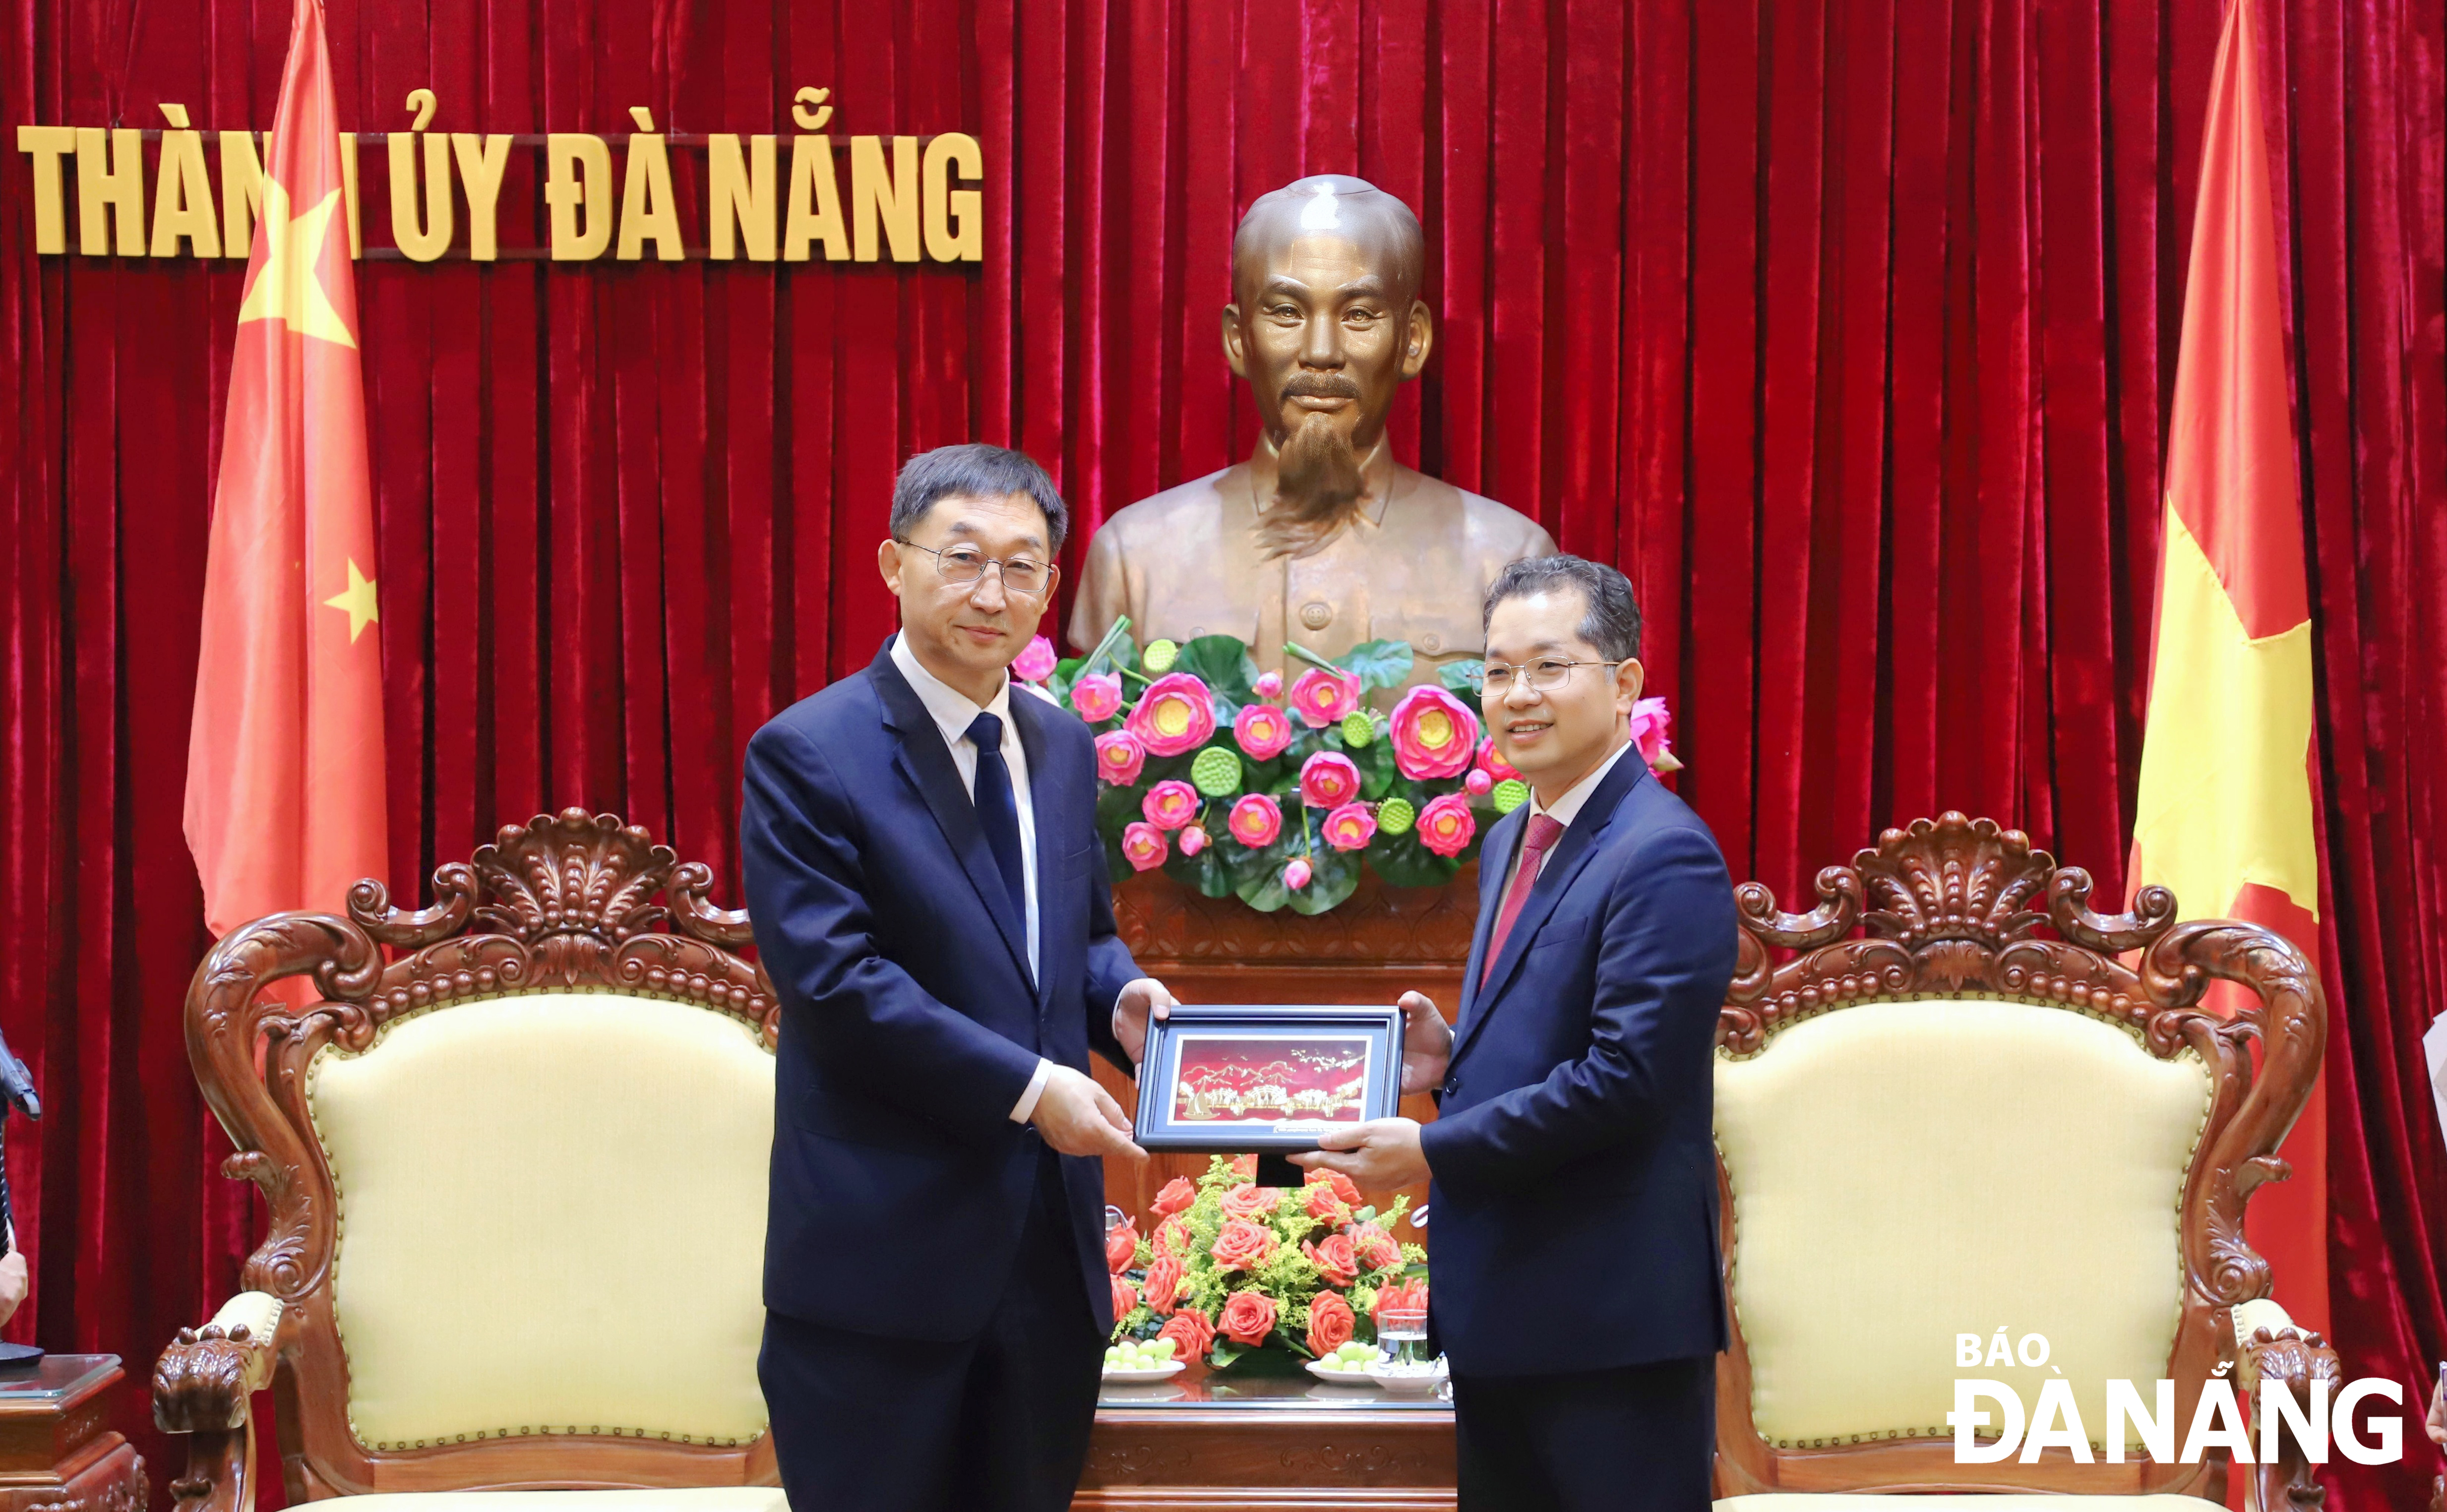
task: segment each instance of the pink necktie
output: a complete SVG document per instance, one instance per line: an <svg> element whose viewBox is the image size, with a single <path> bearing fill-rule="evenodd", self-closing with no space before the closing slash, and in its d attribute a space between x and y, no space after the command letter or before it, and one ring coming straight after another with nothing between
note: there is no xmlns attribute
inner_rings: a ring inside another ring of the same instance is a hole
<svg viewBox="0 0 2447 1512"><path fill-rule="evenodd" d="M1528 820L1516 872L1507 891L1489 945L1482 970L1482 989L1533 888L1545 853L1564 832L1565 825L1544 814L1534 814Z"/></svg>

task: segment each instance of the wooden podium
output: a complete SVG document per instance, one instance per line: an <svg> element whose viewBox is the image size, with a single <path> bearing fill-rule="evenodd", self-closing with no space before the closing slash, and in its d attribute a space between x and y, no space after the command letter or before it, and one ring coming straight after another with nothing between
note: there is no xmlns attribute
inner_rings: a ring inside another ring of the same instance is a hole
<svg viewBox="0 0 2447 1512"><path fill-rule="evenodd" d="M1307 1379L1237 1384L1192 1368L1181 1388L1137 1397L1110 1391L1100 1407L1077 1508L1106 1511L1211 1508L1248 1512L1333 1507L1360 1512L1415 1512L1453 1506L1453 1446L1451 1408L1441 1403L1395 1402ZM1120 931L1140 965L1188 1003L1392 1003L1406 990L1425 991L1450 1018L1454 1014L1476 912L1477 868L1472 862L1443 889L1392 889L1368 872L1350 899L1325 915L1259 914L1234 898L1209 899L1153 871L1115 886L1114 902ZM1145 1224L1152 1198L1174 1176L1196 1176L1207 1168L1205 1155L1156 1155L1140 1170L1107 1162L1107 1200ZM1134 1089L1100 1061L1096 1074L1125 1106L1134 1106ZM1425 1123L1435 1116L1431 1098L1406 1098L1403 1112ZM1401 1241L1424 1244L1427 1234L1405 1221L1394 1230ZM1366 1192L1382 1208L1395 1194ZM1425 1201L1425 1190L1410 1191L1413 1207Z"/></svg>

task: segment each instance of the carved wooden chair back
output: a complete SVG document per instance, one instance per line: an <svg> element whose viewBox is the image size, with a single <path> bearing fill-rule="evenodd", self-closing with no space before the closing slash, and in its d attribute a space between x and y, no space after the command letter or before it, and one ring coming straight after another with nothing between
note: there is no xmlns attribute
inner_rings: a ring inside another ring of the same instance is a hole
<svg viewBox="0 0 2447 1512"><path fill-rule="evenodd" d="M2039 1423L2050 1392L2071 1402L2091 1443L2107 1440L2106 1380L2130 1378L2145 1404L2171 1379L2179 1435L2211 1376L2266 1363L2235 1343L2234 1308L2275 1322L2268 1264L2244 1240L2244 1205L2255 1186L2286 1171L2274 1151L2307 1098L2324 1044L2324 1003L2303 955L2283 938L2245 922L2176 922L2172 895L2147 887L2128 914L2092 911L2092 879L1992 822L1950 814L1914 822L1817 877L1815 908L1786 915L1759 883L1739 888L1740 964L1719 1024L1717 1108L1726 1284L1736 1337L1719 1377L1719 1494L1892 1489L2222 1495L2222 1465L2153 1462L2128 1438L2126 1464L2080 1464L2070 1446L1995 1464L1958 1464L1949 1420L1957 1378L2003 1382ZM2213 980L2240 984L2233 1004L2203 1005ZM1982 1400L1992 1426L2007 1416L2000 1402Z"/></svg>
<svg viewBox="0 0 2447 1512"><path fill-rule="evenodd" d="M180 1336L156 1373L156 1412L165 1428L196 1434L181 1503L244 1507L252 1450L239 1377L273 1376L289 1497L528 1487L769 1486L776 1479L754 1369L777 1009L768 982L738 952L751 940L746 916L709 905L712 874L615 818L571 809L502 830L494 843L435 872L433 906L402 911L373 879L352 889L347 917L288 913L238 928L216 946L194 978L186 1006L190 1052L205 1097L237 1147L224 1170L262 1190L270 1227L220 1327Z"/></svg>

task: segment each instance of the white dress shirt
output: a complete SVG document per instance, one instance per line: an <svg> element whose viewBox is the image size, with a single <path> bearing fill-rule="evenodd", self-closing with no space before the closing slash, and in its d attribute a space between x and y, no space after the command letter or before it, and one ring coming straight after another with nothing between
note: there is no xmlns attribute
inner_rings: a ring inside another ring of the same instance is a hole
<svg viewBox="0 0 2447 1512"><path fill-rule="evenodd" d="M1595 790L1618 762L1636 750L1637 742L1626 741L1562 795L1551 808L1540 804L1533 789L1529 806L1532 817L1543 814L1567 829ZM1505 886L1508 889L1519 863L1520 846L1516 843L1512 857L1508 863ZM1522 833L1527 836L1526 822ZM1499 890L1499 898L1505 895Z"/></svg>
<svg viewBox="0 0 2447 1512"><path fill-rule="evenodd" d="M1017 816L1024 879L1026 959L1033 981L1039 970L1039 914L1037 843L1026 754L1010 709L1011 683L1007 672L991 702L981 706L932 674L908 648L904 635L895 634L890 656L939 728L966 791L974 801L979 751L968 735L969 727L980 712L995 714L1002 723L1001 753L1009 772ZM1053 1064L1041 1056L1034 1076L1009 1116L1016 1123L1030 1120Z"/></svg>

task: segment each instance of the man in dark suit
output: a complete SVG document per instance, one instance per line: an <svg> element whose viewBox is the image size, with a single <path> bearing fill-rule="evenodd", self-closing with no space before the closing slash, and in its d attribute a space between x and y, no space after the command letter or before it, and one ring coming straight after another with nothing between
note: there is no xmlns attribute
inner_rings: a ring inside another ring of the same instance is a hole
<svg viewBox="0 0 2447 1512"><path fill-rule="evenodd" d="M1379 1120L1328 1138L1328 1152L1295 1158L1383 1189L1431 1178L1432 1325L1451 1366L1463 1509L1641 1507L1646 1512L1701 1512L1711 1502L1716 1353L1728 1343L1717 1249L1717 1191L1712 1135L1712 1056L1717 1018L1735 967L1736 924L1727 870L1707 827L1650 774L1628 735L1627 716L1641 689L1637 605L1621 572L1571 556L1513 562L1489 591L1484 712L1497 748L1531 786L1534 798L1490 828L1481 858L1481 906L1456 1033L1421 994L1408 993L1404 1090L1439 1092L1437 1121Z"/></svg>
<svg viewBox="0 0 2447 1512"><path fill-rule="evenodd" d="M1111 1315L1103 1243L1103 1155L1144 1161L1126 1114L1086 1071L1091 1048L1128 1069L1143 1046L1148 1011L1173 999L1140 973L1115 934L1104 852L1094 822L1096 782L1090 731L1067 710L1013 684L1007 673L1052 601L1068 511L1041 467L1013 450L960 444L917 456L900 473L879 567L900 604L901 630L870 666L777 715L749 745L741 825L743 864L760 957L782 1003L764 1293L768 1314L759 1366L784 1484L794 1505L811 1509L1066 1508L1080 1477Z"/></svg>

